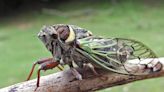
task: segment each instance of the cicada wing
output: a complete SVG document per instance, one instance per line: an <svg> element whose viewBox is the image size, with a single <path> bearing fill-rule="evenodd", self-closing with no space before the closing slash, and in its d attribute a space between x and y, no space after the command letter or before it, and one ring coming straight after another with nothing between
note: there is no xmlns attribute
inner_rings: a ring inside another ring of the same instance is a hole
<svg viewBox="0 0 164 92"><path fill-rule="evenodd" d="M88 53L80 49L76 48L76 52L77 51L83 55L87 58L90 59L90 63L92 63L92 64L107 70L117 73L122 74L128 75L130 74L125 71L120 71L116 69L110 67L103 63L104 61L97 60L97 59Z"/></svg>
<svg viewBox="0 0 164 92"><path fill-rule="evenodd" d="M97 65L102 68L118 73L124 74L139 75L148 74L148 72L140 72L140 74L137 70L138 68L132 71L131 66L130 68L129 65L130 63L130 66L134 65L136 66L139 64L145 64L145 61L146 59L147 61L146 65L147 64L153 63L155 59L153 58L157 58L153 51L146 46L142 43L141 42L129 39L117 38L112 38L114 39L108 38L95 37L91 37L86 39L81 40L81 49L78 49L79 52L91 59L91 62ZM135 63L131 61L135 61L134 60L139 62ZM149 57L149 61L148 59ZM131 62L129 62L130 60ZM144 60L144 63L143 62Z"/></svg>
<svg viewBox="0 0 164 92"><path fill-rule="evenodd" d="M148 47L142 43L138 41L130 39L119 38L115 38L115 41L116 39L118 45L120 48L118 49L118 53L122 53L122 55L118 55L119 60L122 61L126 61L122 67L127 71L134 74L134 75L138 73L138 76L140 72L140 75L150 73L156 72L161 70L163 66L162 65L157 58L156 54ZM143 65L143 68L145 69L139 69L142 68L136 65ZM135 66L136 68L137 69L133 69L135 68L130 66ZM125 55L124 53L125 51Z"/></svg>

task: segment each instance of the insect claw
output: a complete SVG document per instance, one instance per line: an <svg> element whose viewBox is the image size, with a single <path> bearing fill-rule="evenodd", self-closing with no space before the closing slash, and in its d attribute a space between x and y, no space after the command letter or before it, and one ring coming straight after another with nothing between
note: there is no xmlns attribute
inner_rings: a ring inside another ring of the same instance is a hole
<svg viewBox="0 0 164 92"><path fill-rule="evenodd" d="M82 76L83 75L79 74L77 76L76 74L76 78L79 80L82 80Z"/></svg>
<svg viewBox="0 0 164 92"><path fill-rule="evenodd" d="M82 80L82 76L76 69L72 68L71 67L72 74L77 78L75 79Z"/></svg>
<svg viewBox="0 0 164 92"><path fill-rule="evenodd" d="M38 87L36 87L34 91L35 92L37 91Z"/></svg>

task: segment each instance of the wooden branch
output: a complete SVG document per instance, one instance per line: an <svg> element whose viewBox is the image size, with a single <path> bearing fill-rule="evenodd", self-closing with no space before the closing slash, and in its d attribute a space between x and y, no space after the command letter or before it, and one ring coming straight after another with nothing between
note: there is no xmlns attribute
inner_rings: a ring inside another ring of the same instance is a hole
<svg viewBox="0 0 164 92"><path fill-rule="evenodd" d="M98 69L97 71L100 75L101 76L96 76L90 71L89 70L85 71L85 75L86 77L82 80L76 80L74 76L72 74L70 70L68 70L45 76L41 77L41 81L40 86L37 90L37 92L83 92L99 90L101 89L125 84L139 80L147 79L151 78L155 78L164 76L164 69L163 67L162 71L156 73L140 76L135 76L123 75L105 71L101 69L102 70ZM0 92L33 92L36 87L36 79L35 79L33 80L32 80L20 83L4 88L0 89ZM163 65L164 67L164 58L159 58L160 61ZM137 65L142 68L139 69L142 71L143 67L143 65ZM79 72L83 72L83 70L78 69ZM129 66L134 68L137 66ZM138 62L137 60L132 60L136 62ZM128 61L131 62L133 62L132 61ZM145 63L147 62L146 60ZM155 60L154 62L156 62Z"/></svg>

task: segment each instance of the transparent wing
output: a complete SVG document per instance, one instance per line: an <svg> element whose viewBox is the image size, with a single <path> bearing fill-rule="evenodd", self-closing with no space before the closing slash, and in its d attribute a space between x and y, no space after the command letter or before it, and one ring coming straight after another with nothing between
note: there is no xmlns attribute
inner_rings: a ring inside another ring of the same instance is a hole
<svg viewBox="0 0 164 92"><path fill-rule="evenodd" d="M148 72L137 73L139 72L137 70L131 71L130 67L129 67L125 65L131 64L135 65L140 64L146 65L150 64L157 58L154 52L142 43L141 42L129 39L119 38L109 38L94 37L90 37L83 39L79 40L81 50L77 48L77 51L81 53L88 58L90 58L92 63L99 67L104 68L111 71L118 73L125 74L139 75L143 74L147 74ZM139 61L134 63L133 64L132 60ZM147 59L147 63L143 62L146 58ZM129 62L130 60L131 62Z"/></svg>

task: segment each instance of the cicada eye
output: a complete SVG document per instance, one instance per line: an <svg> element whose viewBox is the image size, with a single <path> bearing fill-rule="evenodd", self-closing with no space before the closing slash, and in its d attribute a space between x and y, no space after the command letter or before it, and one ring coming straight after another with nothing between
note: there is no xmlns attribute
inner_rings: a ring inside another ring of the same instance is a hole
<svg viewBox="0 0 164 92"><path fill-rule="evenodd" d="M53 34L50 36L54 39L57 39L58 35L57 34Z"/></svg>

